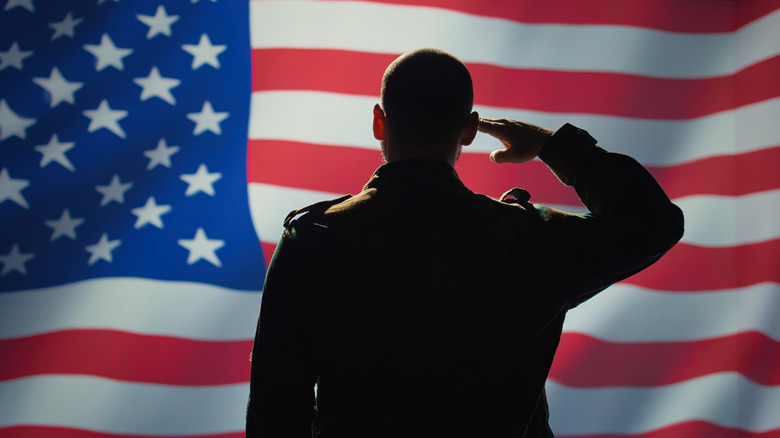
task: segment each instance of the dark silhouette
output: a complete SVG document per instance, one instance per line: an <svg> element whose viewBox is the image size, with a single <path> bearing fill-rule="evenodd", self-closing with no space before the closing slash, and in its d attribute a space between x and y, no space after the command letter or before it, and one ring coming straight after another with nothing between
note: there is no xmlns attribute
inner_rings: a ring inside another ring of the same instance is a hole
<svg viewBox="0 0 780 438"><path fill-rule="evenodd" d="M683 217L648 172L631 157L602 150L587 132L567 124L555 132L519 121L480 118L472 109L472 82L466 66L446 52L425 49L404 54L389 66L382 80L381 103L374 107L373 135L380 141L387 164L380 166L359 194L312 205L291 213L267 275L253 354L247 437L550 437L544 384L559 341L566 312L611 285L653 264L682 237ZM490 155L497 163L522 163L539 156L564 184L572 186L591 213L576 215L529 203L528 192L513 188L498 201L472 192L461 183L453 167L463 146L470 144L478 130L501 140L506 147Z"/></svg>

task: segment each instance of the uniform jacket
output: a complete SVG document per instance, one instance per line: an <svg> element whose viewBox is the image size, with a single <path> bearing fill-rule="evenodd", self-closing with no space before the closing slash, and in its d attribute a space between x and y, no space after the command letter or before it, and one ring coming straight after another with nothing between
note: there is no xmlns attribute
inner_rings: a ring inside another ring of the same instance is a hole
<svg viewBox="0 0 780 438"><path fill-rule="evenodd" d="M566 312L613 284L653 264L682 237L683 217L648 172L631 157L602 150L585 132L568 125L557 132L543 147L541 157L564 183L573 187L590 213L577 215L530 203L528 192L514 188L498 201L472 192L460 181L454 168L440 160L418 158L385 164L377 170L359 194L292 211L268 271L254 346L246 436L267 438L284 437L549 437L543 386L558 345Z"/></svg>

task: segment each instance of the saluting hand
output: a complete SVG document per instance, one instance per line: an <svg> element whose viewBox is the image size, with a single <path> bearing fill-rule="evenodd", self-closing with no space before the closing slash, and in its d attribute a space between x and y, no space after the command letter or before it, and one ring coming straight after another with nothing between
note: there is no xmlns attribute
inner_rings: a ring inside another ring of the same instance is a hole
<svg viewBox="0 0 780 438"><path fill-rule="evenodd" d="M491 161L498 163L524 163L533 159L538 156L544 143L551 137L554 131L542 127L519 121L504 119L480 118L479 131L490 135L500 140L504 144L504 149L494 150L490 155Z"/></svg>

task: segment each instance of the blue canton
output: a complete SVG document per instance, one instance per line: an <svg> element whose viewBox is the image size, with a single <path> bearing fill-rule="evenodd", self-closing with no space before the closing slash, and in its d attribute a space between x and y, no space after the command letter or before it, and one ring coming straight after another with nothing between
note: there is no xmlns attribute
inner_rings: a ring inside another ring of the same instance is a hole
<svg viewBox="0 0 780 438"><path fill-rule="evenodd" d="M246 160L251 84L251 54L249 42L249 6L247 1L184 2L88 0L68 1L12 0L0 3L0 292L49 287L97 277L137 277L164 280L202 282L242 290L261 290L264 272L264 257L252 224L248 205Z"/></svg>

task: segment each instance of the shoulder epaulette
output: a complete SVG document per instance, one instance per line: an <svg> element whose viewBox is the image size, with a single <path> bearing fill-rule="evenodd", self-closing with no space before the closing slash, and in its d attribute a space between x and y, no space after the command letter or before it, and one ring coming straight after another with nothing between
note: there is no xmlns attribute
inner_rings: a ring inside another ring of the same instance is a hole
<svg viewBox="0 0 780 438"><path fill-rule="evenodd" d="M348 194L335 199L318 202L290 212L284 220L284 227L289 229L293 222L299 219L301 216L312 213L320 213L315 216L321 216L327 209L352 197L353 196Z"/></svg>
<svg viewBox="0 0 780 438"><path fill-rule="evenodd" d="M502 195L500 199L503 202L508 203L525 204L530 202L530 196L529 192L523 189L515 187L506 192Z"/></svg>
<svg viewBox="0 0 780 438"><path fill-rule="evenodd" d="M535 205L529 201L531 196L527 190L516 187L506 192L501 196L500 201L504 203L520 205L528 212L533 213L533 217L536 217L543 221L547 220L548 216L547 206Z"/></svg>

